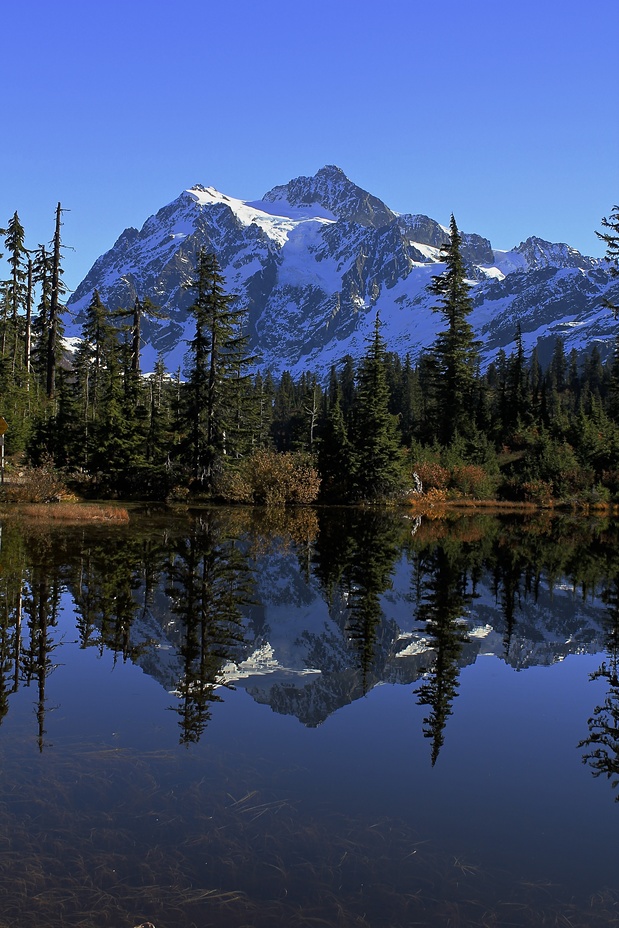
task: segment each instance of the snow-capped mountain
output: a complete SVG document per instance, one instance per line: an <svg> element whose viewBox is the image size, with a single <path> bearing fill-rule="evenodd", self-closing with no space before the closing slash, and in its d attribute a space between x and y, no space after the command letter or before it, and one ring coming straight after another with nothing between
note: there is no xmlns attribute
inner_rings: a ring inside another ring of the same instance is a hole
<svg viewBox="0 0 619 928"><path fill-rule="evenodd" d="M315 577L305 575L296 556L291 552L260 557L255 570L255 605L245 614L243 642L222 668L219 681L246 691L257 702L270 706L276 713L294 716L312 728L382 683L411 685L419 682L436 663L435 643L418 614L410 563L404 555L394 566L390 588L380 597L381 617L375 629L372 660L364 673L359 643L352 638L350 601L344 589L334 590L328 602ZM463 647L457 661L458 668L473 665L480 656L493 656L519 671L533 666L549 666L571 655L602 653L605 646L604 605L598 596L585 601L567 581L542 582L534 595L523 593L514 611L514 628L508 633L504 611L496 595L490 571L479 577L470 606L462 612ZM137 661L144 670L173 692L182 676L182 631L170 619L169 606L162 594L132 627L132 644L147 644Z"/></svg>
<svg viewBox="0 0 619 928"><path fill-rule="evenodd" d="M266 193L259 201L243 201L197 184L145 221L141 229L127 228L108 252L97 260L68 303L74 316L72 335L79 335L81 316L96 288L108 308L131 307L136 297L151 299L168 317L144 324L143 370L151 369L158 352L163 353L169 371L182 367L188 340L193 337L193 323L187 312L193 297L185 285L193 280L197 252L203 247L217 255L229 291L247 308L252 351L260 357L260 366L277 374L286 369L297 375L306 369L322 374L347 354L361 356L378 310L389 350L415 357L433 342L442 322L426 289L432 277L441 272L440 247L449 240L446 228L427 216L396 213L376 197L358 187L336 166L325 166L313 177L299 177ZM567 349L587 350L595 341L604 357L615 338L615 322L603 303L604 298L618 299L619 283L611 278L604 260L587 257L565 244L555 244L533 237L509 251L496 251L482 235L463 233L463 253L467 263L475 307L471 319L488 361L501 348L512 351L516 324L520 322L526 351L539 344L541 360L547 359L558 334L564 338Z"/></svg>

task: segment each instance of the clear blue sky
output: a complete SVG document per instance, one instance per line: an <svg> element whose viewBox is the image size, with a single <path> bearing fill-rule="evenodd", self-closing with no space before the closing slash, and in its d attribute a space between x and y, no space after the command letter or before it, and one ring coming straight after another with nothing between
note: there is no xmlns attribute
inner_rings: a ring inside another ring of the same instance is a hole
<svg viewBox="0 0 619 928"><path fill-rule="evenodd" d="M600 255L605 251L593 233L619 200L619 0L492 0L187 0L166 3L160 0L6 0L2 5L2 142L0 146L0 227L18 210L30 246L51 240L56 202L69 209L64 218L65 282L74 289L93 263L129 224L140 228L146 218L194 183L211 185L234 197L256 199L273 186L333 163L396 211L425 213L446 225L453 211L461 229L486 235L496 248L511 248L531 234L573 245L587 254Z"/></svg>

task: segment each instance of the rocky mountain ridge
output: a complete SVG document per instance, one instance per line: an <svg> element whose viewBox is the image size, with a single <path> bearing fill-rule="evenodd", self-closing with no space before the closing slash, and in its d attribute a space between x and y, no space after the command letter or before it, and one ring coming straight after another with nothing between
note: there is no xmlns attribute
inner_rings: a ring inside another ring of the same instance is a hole
<svg viewBox="0 0 619 928"><path fill-rule="evenodd" d="M415 686L436 666L436 644L418 613L418 606L412 594L411 565L404 556L394 567L390 588L380 597L381 613L375 632L372 661L366 669L360 647L350 630L351 612L347 591L334 589L328 602L315 577L306 577L294 553L263 557L256 566L255 606L246 611L243 626L243 642L223 666L219 683L245 690L255 701L270 706L276 713L295 716L304 726L316 727L337 711L365 695L376 686L386 683ZM470 606L462 611L463 646L456 663L459 669L473 665L481 656L497 658L516 670L555 664L570 655L603 653L606 635L604 627L605 606L599 596L585 600L565 581L543 579L535 593L520 596L511 627L496 596L492 575L485 573L477 580ZM168 690L174 691L182 676L183 663L180 652L184 634L170 618L165 596L156 597L152 608L132 626L132 643L146 643L137 663Z"/></svg>
<svg viewBox="0 0 619 928"><path fill-rule="evenodd" d="M127 228L108 252L99 257L68 303L74 318L66 334L78 336L84 312L96 288L109 309L131 306L136 298L150 298L168 318L145 323L142 368L150 371L159 352L171 372L181 368L194 325L187 312L192 297L186 286L193 278L197 252L203 247L217 255L228 288L248 311L248 335L260 367L278 374L287 369L296 375L308 369L323 374L346 355L361 356L378 310L389 350L415 357L433 342L442 322L426 289L432 277L441 272L440 247L449 240L446 228L426 215L399 214L348 179L341 169L331 165L320 169L314 177L298 177L267 192L259 201L243 201L197 184L145 221L141 229ZM584 256L566 244L549 243L533 236L509 251L498 251L480 234L463 232L463 246L474 306L471 321L482 344L483 358L489 360L501 349L512 351L516 324L520 322L527 351L537 344L543 361L560 334L569 350L585 351L596 342L603 356L610 351L615 334L613 317L603 305L604 297L617 299L619 283L611 278L604 260Z"/></svg>

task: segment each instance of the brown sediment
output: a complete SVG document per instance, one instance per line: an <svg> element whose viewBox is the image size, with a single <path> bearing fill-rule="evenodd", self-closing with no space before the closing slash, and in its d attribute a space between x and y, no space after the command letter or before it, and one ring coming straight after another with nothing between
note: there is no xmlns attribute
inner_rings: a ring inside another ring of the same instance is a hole
<svg viewBox="0 0 619 928"><path fill-rule="evenodd" d="M280 796L255 790L252 772L226 767L234 777L222 789L217 772L203 767L200 780L184 785L178 776L178 759L166 752L134 753L95 745L79 745L68 755L49 755L45 773L24 763L19 750L1 757L6 789L0 808L0 832L8 838L0 863L0 928L25 924L46 928L152 924L162 928L308 928L315 925L330 928L410 928L411 924L479 927L568 925L572 928L596 928L616 923L619 904L617 893L604 888L578 905L568 889L544 880L526 880L526 875L487 870L455 849L443 850L398 819L333 814L319 821Z"/></svg>

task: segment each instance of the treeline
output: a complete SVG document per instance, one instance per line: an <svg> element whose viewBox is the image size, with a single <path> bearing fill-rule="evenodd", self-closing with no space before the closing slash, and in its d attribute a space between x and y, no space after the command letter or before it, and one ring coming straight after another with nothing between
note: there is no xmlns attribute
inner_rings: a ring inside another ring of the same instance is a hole
<svg viewBox="0 0 619 928"><path fill-rule="evenodd" d="M254 373L260 360L249 353L245 312L228 293L215 256L203 250L197 257L194 281L189 284L194 332L183 369L171 373L160 356L152 374L141 373L141 330L145 318L162 316L146 296L125 309L109 310L95 291L84 316L78 346L71 355L63 347L61 208L58 204L52 247L28 251L17 212L3 232L10 276L3 285L0 324L0 414L7 420L6 454L44 472L60 474L84 494L163 498L194 493L235 502L348 502L399 499L411 492L437 500L459 497L499 497L543 503L558 499L607 502L619 497L619 339L613 357L604 364L595 344L584 360L557 338L551 362L544 371L535 350L527 356L519 326L515 327L513 348L481 371L480 348L467 318L472 308L459 230L452 216L449 244L443 248L444 270L429 287L445 326L430 349L416 360L391 353L382 336L379 313L365 353L358 363L349 356L333 367L326 383L309 372L297 378ZM617 232L618 214L603 223ZM610 257L616 236L605 232Z"/></svg>

